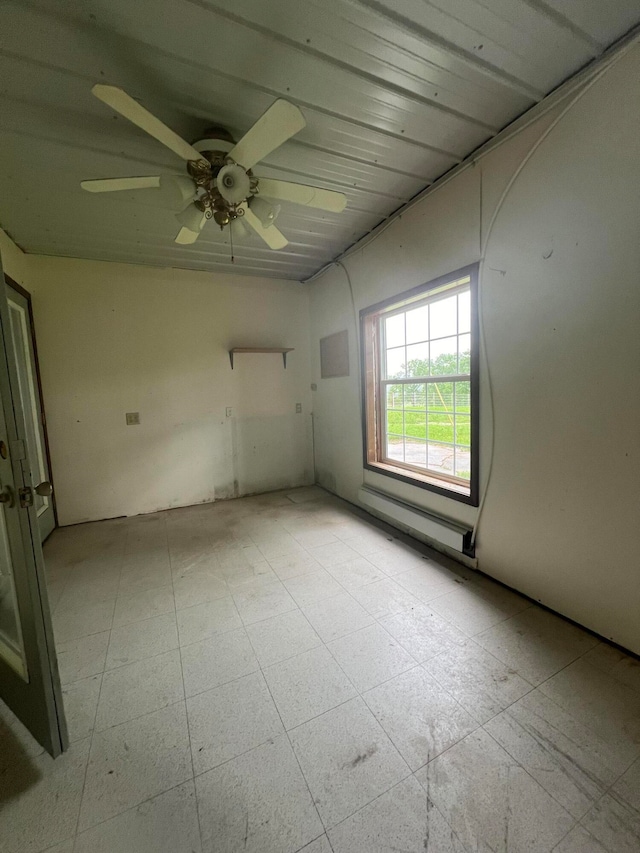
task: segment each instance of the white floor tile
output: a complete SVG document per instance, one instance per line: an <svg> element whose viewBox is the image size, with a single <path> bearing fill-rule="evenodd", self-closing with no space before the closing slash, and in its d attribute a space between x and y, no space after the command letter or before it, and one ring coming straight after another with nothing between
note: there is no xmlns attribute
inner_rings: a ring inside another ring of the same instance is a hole
<svg viewBox="0 0 640 853"><path fill-rule="evenodd" d="M106 672L103 677L95 728L99 731L154 711L184 699L184 694L179 650L174 650Z"/></svg>
<svg viewBox="0 0 640 853"><path fill-rule="evenodd" d="M140 853L200 853L201 849L194 782L189 781L80 834L77 839L74 853Z"/></svg>
<svg viewBox="0 0 640 853"><path fill-rule="evenodd" d="M414 608L385 617L380 620L381 625L419 662L423 662L444 652L465 644L467 638L464 634L425 605L420 605Z"/></svg>
<svg viewBox="0 0 640 853"><path fill-rule="evenodd" d="M359 691L365 691L415 666L415 661L380 625L372 625L329 643L327 647Z"/></svg>
<svg viewBox="0 0 640 853"><path fill-rule="evenodd" d="M305 782L286 736L282 736L198 777L196 784L204 853L294 853L322 834L323 828Z"/></svg>
<svg viewBox="0 0 640 853"><path fill-rule="evenodd" d="M320 601L305 608L304 613L325 643L372 624L374 620L354 598L346 591L330 598Z"/></svg>
<svg viewBox="0 0 640 853"><path fill-rule="evenodd" d="M414 771L475 730L479 725L423 668L418 666L363 694L364 700L409 766Z"/></svg>
<svg viewBox="0 0 640 853"><path fill-rule="evenodd" d="M171 612L159 616L113 628L111 633L106 662L106 670L111 669L168 651L178 647L178 638L175 613Z"/></svg>
<svg viewBox="0 0 640 853"><path fill-rule="evenodd" d="M395 581L406 589L420 601L425 604L449 592L457 589L463 582L445 568L423 561L423 563L393 576Z"/></svg>
<svg viewBox="0 0 640 853"><path fill-rule="evenodd" d="M319 601L333 596L345 590L326 570L322 569L313 573L297 576L284 581L284 585L300 607L307 607Z"/></svg>
<svg viewBox="0 0 640 853"><path fill-rule="evenodd" d="M640 660L634 658L618 649L603 642L600 642L584 656L584 660L588 662L595 667L603 671L626 686L640 693Z"/></svg>
<svg viewBox="0 0 640 853"><path fill-rule="evenodd" d="M473 636L532 606L529 601L496 584L492 586L480 585L475 582L471 582L456 590L434 599L430 602L430 607L461 630L468 636Z"/></svg>
<svg viewBox="0 0 640 853"><path fill-rule="evenodd" d="M577 824L554 849L552 853L609 853L596 839L581 826Z"/></svg>
<svg viewBox="0 0 640 853"><path fill-rule="evenodd" d="M67 839L74 834L79 811L90 742L89 738L71 745L68 751L55 760L45 753L27 758L21 749L15 749L4 740L0 755L0 801L2 805L0 820L1 853L38 853L46 847Z"/></svg>
<svg viewBox="0 0 640 853"><path fill-rule="evenodd" d="M296 603L280 581L274 583L255 585L240 592L233 592L233 598L243 623L247 625L269 618L277 616L297 608Z"/></svg>
<svg viewBox="0 0 640 853"><path fill-rule="evenodd" d="M243 625L232 597L228 597L206 602L176 612L180 645L183 646L204 640L210 637L236 629Z"/></svg>
<svg viewBox="0 0 640 853"><path fill-rule="evenodd" d="M486 722L530 691L533 687L513 670L470 641L464 646L456 647L426 661L423 666L469 713L481 723Z"/></svg>
<svg viewBox="0 0 640 853"><path fill-rule="evenodd" d="M108 631L63 642L56 642L57 657L61 683L64 684L100 673L104 670L110 635Z"/></svg>
<svg viewBox="0 0 640 853"><path fill-rule="evenodd" d="M321 644L321 639L300 609L247 626L246 630L261 666L266 667L309 650Z"/></svg>
<svg viewBox="0 0 640 853"><path fill-rule="evenodd" d="M175 578L173 584L175 604L177 610L224 598L230 594L229 588L224 580L216 574L210 571L196 571L187 573L182 577Z"/></svg>
<svg viewBox="0 0 640 853"><path fill-rule="evenodd" d="M299 853L333 853L327 837L324 833L322 836L300 850Z"/></svg>
<svg viewBox="0 0 640 853"><path fill-rule="evenodd" d="M613 786L611 790L597 803L582 821L587 830L611 853L636 853L640 848L640 761L637 761Z"/></svg>
<svg viewBox="0 0 640 853"><path fill-rule="evenodd" d="M624 750L617 753L593 731L584 727L537 689L524 697L486 724L485 728L547 791L577 819L581 818L606 791L629 765L628 753Z"/></svg>
<svg viewBox="0 0 640 853"><path fill-rule="evenodd" d="M79 825L81 831L126 811L144 801L176 786L192 777L192 770L185 702L181 702L94 735L87 772Z"/></svg>
<svg viewBox="0 0 640 853"><path fill-rule="evenodd" d="M194 773L198 775L283 733L283 726L263 677L260 673L254 673L186 700L193 760Z"/></svg>
<svg viewBox="0 0 640 853"><path fill-rule="evenodd" d="M367 555L367 559L380 569L387 575L392 577L420 565L425 562L425 558L419 553L398 543L395 542L387 544L375 551Z"/></svg>
<svg viewBox="0 0 640 853"><path fill-rule="evenodd" d="M96 716L96 712L102 679L102 675L96 675L67 684L62 689L64 709L70 742L81 740L91 735L93 731Z"/></svg>
<svg viewBox="0 0 640 853"><path fill-rule="evenodd" d="M357 557L346 562L340 562L339 564L327 566L327 570L345 589L350 590L376 581L385 580L386 576L381 570L377 568L364 557Z"/></svg>
<svg viewBox="0 0 640 853"><path fill-rule="evenodd" d="M428 801L424 791L414 777L409 777L345 820L329 832L334 853L371 853L381 851L405 851L413 853L465 853L464 848L438 809Z"/></svg>
<svg viewBox="0 0 640 853"><path fill-rule="evenodd" d="M574 825L574 819L548 794L484 731L479 729L419 770L416 776L429 796L468 850L490 850L496 853L508 853L525 850L532 853L549 853Z"/></svg>
<svg viewBox="0 0 640 853"><path fill-rule="evenodd" d="M182 647L181 651L185 690L187 697L209 690L219 685L256 671L259 665L244 629L239 629L208 639L202 642Z"/></svg>
<svg viewBox="0 0 640 853"><path fill-rule="evenodd" d="M626 752L630 763L640 755L640 694L582 660L574 662L540 686L540 690L579 722L596 732L613 750Z"/></svg>
<svg viewBox="0 0 640 853"><path fill-rule="evenodd" d="M393 579L386 579L350 590L352 595L372 616L378 619L408 611L422 606L418 599L398 584Z"/></svg>
<svg viewBox="0 0 640 853"><path fill-rule="evenodd" d="M475 636L475 641L500 660L507 664L532 684L539 684L582 655L599 643L595 637L555 615L539 608L532 607Z"/></svg>
<svg viewBox="0 0 640 853"><path fill-rule="evenodd" d="M409 775L410 770L361 698L356 698L290 731L291 741L323 821L327 828L334 826Z"/></svg>
<svg viewBox="0 0 640 853"><path fill-rule="evenodd" d="M278 578L283 581L299 575L308 574L318 571L321 567L317 560L309 553L303 550L278 557L270 558L269 563Z"/></svg>
<svg viewBox="0 0 640 853"><path fill-rule="evenodd" d="M125 593L119 596L115 608L113 624L116 627L160 615L175 610L173 591L172 586L165 586L129 595Z"/></svg>
<svg viewBox="0 0 640 853"><path fill-rule="evenodd" d="M264 674L285 727L290 729L315 717L357 695L355 689L340 667L325 647L319 647L265 669Z"/></svg>
<svg viewBox="0 0 640 853"><path fill-rule="evenodd" d="M59 644L70 640L100 633L110 630L113 621L114 605L114 600L108 599L104 601L79 603L76 607L64 609L58 607L52 618L55 641Z"/></svg>
<svg viewBox="0 0 640 853"><path fill-rule="evenodd" d="M341 541L336 541L311 548L310 552L321 565L328 569L350 561L358 559L361 556L346 543Z"/></svg>

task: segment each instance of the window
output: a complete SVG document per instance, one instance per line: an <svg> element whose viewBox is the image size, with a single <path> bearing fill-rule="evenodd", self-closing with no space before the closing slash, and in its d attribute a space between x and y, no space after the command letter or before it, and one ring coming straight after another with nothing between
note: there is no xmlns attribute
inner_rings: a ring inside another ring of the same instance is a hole
<svg viewBox="0 0 640 853"><path fill-rule="evenodd" d="M477 264L360 311L363 359L365 450L365 467L477 506L477 414L478 367L476 316Z"/></svg>

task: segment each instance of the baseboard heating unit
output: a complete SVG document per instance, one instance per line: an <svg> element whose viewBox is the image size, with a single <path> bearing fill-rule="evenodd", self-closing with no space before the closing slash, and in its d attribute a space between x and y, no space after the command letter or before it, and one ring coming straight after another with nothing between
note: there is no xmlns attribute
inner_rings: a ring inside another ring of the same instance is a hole
<svg viewBox="0 0 640 853"><path fill-rule="evenodd" d="M357 495L361 504L436 542L470 557L474 557L474 550L471 546L472 529L454 522L417 509L395 498L390 497L367 486L361 486Z"/></svg>

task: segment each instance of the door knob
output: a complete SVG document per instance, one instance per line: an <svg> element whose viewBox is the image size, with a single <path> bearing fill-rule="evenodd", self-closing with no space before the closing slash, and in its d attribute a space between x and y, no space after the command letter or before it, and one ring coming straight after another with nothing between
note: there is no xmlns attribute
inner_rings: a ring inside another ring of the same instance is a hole
<svg viewBox="0 0 640 853"><path fill-rule="evenodd" d="M9 507L14 507L14 495L13 491L10 486L6 486L0 493L0 503L7 505Z"/></svg>
<svg viewBox="0 0 640 853"><path fill-rule="evenodd" d="M34 487L34 491L40 496L45 497L51 497L53 490L52 484L48 481L43 481Z"/></svg>

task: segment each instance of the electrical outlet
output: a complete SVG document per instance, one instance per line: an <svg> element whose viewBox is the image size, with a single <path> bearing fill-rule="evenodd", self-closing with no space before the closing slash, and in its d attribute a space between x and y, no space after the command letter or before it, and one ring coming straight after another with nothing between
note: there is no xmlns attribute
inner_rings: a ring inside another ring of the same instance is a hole
<svg viewBox="0 0 640 853"><path fill-rule="evenodd" d="M296 403L296 405L295 410L297 414L302 413L302 404L300 403Z"/></svg>
<svg viewBox="0 0 640 853"><path fill-rule="evenodd" d="M228 418L232 417L232 407L226 407L226 417Z"/></svg>
<svg viewBox="0 0 640 853"><path fill-rule="evenodd" d="M125 416L126 416L126 425L140 425L140 412L127 412Z"/></svg>

